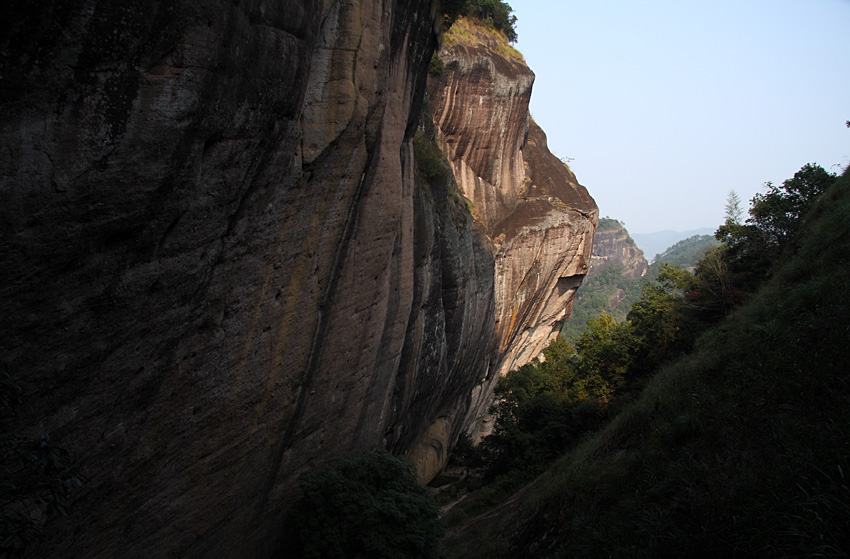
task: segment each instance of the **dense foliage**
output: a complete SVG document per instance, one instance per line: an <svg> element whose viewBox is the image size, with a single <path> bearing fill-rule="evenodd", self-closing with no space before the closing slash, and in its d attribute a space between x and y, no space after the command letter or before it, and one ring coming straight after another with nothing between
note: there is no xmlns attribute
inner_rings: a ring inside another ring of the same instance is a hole
<svg viewBox="0 0 850 559"><path fill-rule="evenodd" d="M574 345L558 337L545 349L543 361L534 360L500 379L495 392L499 401L494 410L496 417L494 433L483 440L482 447L489 459L487 477L510 476L513 482L520 482L539 472L552 460L573 447L589 432L599 427L615 403L638 390L646 379L660 364L690 349L699 329L695 327L698 318L688 317L682 286L689 274L677 267L665 266L655 282L645 282L640 297L631 308L626 321L618 322L607 312L589 320L584 331L575 337Z"/></svg>
<svg viewBox="0 0 850 559"><path fill-rule="evenodd" d="M570 341L574 341L587 327L588 321L599 316L603 312L612 316L618 322L623 322L632 304L639 298L644 278L638 277L630 277L628 271L621 265L610 264L598 271L595 269L587 275L577 293L569 320L563 326L561 336ZM627 243L634 246L634 242L628 235L622 222L606 217L600 218L596 230L597 234L605 231L622 230L627 238Z"/></svg>
<svg viewBox="0 0 850 559"><path fill-rule="evenodd" d="M445 0L441 3L444 16L444 24L447 29L459 16L467 16L475 18L487 26L498 30L504 34L509 43L515 43L518 38L515 28L516 16L512 15L513 10L508 3L500 0Z"/></svg>
<svg viewBox="0 0 850 559"><path fill-rule="evenodd" d="M587 327L589 321L603 313L609 314L618 322L624 321L633 303L639 299L644 278L640 277L634 278L627 277L622 266L612 265L586 278L578 291L569 320L565 323L561 333L562 337L573 342Z"/></svg>
<svg viewBox="0 0 850 559"><path fill-rule="evenodd" d="M423 129L419 129L413 138L414 156L417 168L421 176L427 181L445 181L451 173L444 156L437 145L432 134L428 133Z"/></svg>
<svg viewBox="0 0 850 559"><path fill-rule="evenodd" d="M787 259L794 251L799 242L804 216L817 198L838 178L817 165L807 164L790 179L785 180L781 187L767 182L767 192L758 194L753 198L748 218L743 225L731 216L727 216L726 223L718 229L716 236L724 245L723 255L730 278L738 288L748 291L754 291L773 269L778 260Z"/></svg>
<svg viewBox="0 0 850 559"><path fill-rule="evenodd" d="M556 462L524 499L525 503L470 546L455 540L453 556L474 557L847 557L850 553L850 451L846 445L850 425L850 380L846 365L850 357L850 301L850 171L838 178L808 164L794 178L754 198L744 234L709 251L692 273L670 266L664 267L658 284L649 284L616 335L628 332L629 344L610 351L611 333L601 329L591 345L607 358L594 361L594 372L617 363L625 364L609 400L606 425ZM753 269L740 252L734 252L734 243L757 243L776 257L757 278L732 271ZM643 378L639 391L628 384Z"/></svg>
<svg viewBox="0 0 850 559"><path fill-rule="evenodd" d="M435 558L442 529L437 518L438 511L428 491L418 481L409 463L382 450L344 455L324 466L307 472L299 479L301 496L289 512L288 531L280 556L307 559L386 559Z"/></svg>
<svg viewBox="0 0 850 559"><path fill-rule="evenodd" d="M803 216L836 177L813 165L806 165L780 188L768 184L768 192L754 197L747 225L737 225L731 218L718 230L719 246L697 236L680 242L664 252L684 264L689 256L704 253L691 272L660 260L653 266L653 281L637 278L644 286L622 322L605 312L587 320L586 329L573 336L574 346L557 339L545 352L542 363L536 360L507 375L498 385L495 432L484 441L484 449L491 454L490 475L502 475L518 470L533 473L541 470L550 460L566 451L590 430L598 426L615 397L634 393L659 366L688 352L703 331L723 318L746 299L754 277L763 279L768 275L769 263L763 261L766 253L774 261L793 249L803 225ZM623 292L626 282L619 268L610 267L591 279L586 300L610 309L610 293ZM754 270L754 258L768 270ZM739 270L737 277L729 270Z"/></svg>
<svg viewBox="0 0 850 559"><path fill-rule="evenodd" d="M640 299L644 283L648 279L656 283L664 265L672 265L692 271L710 248L718 246L719 242L709 235L696 235L678 242L657 256L654 262L650 264L645 277L628 277L622 266L610 266L587 277L578 291L569 320L564 325L561 335L569 341L574 341L586 328L589 320L597 317L603 312L609 314L618 322L624 322L634 303ZM596 232L623 227L617 220L601 218Z"/></svg>
<svg viewBox="0 0 850 559"><path fill-rule="evenodd" d="M529 363L501 379L495 391L499 400L494 433L484 439L483 448L489 459L488 477L511 474L520 479L538 473L541 467L573 446L583 432L599 425L602 410L621 380L618 355L610 355L614 362L600 370L593 361L600 359L599 353L616 348L597 348L594 355L579 354L573 346L560 338L553 341L545 351L545 361ZM595 335L608 338L612 330L621 328L607 315L592 323L586 335L588 340Z"/></svg>

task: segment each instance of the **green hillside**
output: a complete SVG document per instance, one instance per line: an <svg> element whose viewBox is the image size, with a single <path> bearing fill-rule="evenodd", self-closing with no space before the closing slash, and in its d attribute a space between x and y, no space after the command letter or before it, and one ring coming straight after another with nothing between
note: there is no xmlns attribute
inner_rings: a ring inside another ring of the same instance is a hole
<svg viewBox="0 0 850 559"><path fill-rule="evenodd" d="M697 279L676 295L685 315L670 332L675 336L696 316L715 325L696 338L691 351L659 368L637 392L610 408L609 421L556 461L550 469L498 509L476 519L447 518L463 527L454 526L446 546L451 557L559 558L574 557L848 557L850 546L850 306L850 173L846 172L822 195L819 188L835 179L809 166L785 183L787 191L759 196L746 224L726 223L727 249L710 253L714 261L697 266ZM776 265L756 271L751 265L759 255L769 255ZM630 355L628 348L612 347L602 356ZM750 291L754 276L761 276L758 289ZM594 363L603 370L611 364L604 359ZM591 363L580 351L579 363ZM675 287L678 275L666 285Z"/></svg>
<svg viewBox="0 0 850 559"><path fill-rule="evenodd" d="M659 254L649 266L647 273L647 278L656 279L662 268L662 264L674 265L690 271L693 271L697 263L705 254L707 250L720 244L712 235L695 235L676 243Z"/></svg>
<svg viewBox="0 0 850 559"><path fill-rule="evenodd" d="M625 277L622 266L611 266L584 281L578 291L569 320L564 325L560 335L566 339L573 341L586 330L588 321L598 316L604 312L610 314L619 322L624 321L633 303L640 297L641 287L645 281L643 277L633 278Z"/></svg>

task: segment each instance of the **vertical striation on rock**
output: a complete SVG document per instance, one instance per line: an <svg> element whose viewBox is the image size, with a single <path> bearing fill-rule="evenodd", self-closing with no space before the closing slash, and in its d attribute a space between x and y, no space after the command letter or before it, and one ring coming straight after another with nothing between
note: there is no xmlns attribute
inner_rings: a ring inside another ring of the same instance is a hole
<svg viewBox="0 0 850 559"><path fill-rule="evenodd" d="M499 349L495 370L499 373L492 378L473 411L486 418L495 379L538 355L560 328L569 313L575 293L589 267L598 210L592 198L565 164L549 152L544 132L531 120L528 108L534 76L518 54L507 45L503 37L466 19L459 21L440 54L447 72L429 81L429 95L439 143L451 165L461 194L468 200L478 224L492 242L496 259L495 280L496 313L495 323ZM478 434L486 434L490 426L484 418Z"/></svg>
<svg viewBox="0 0 850 559"><path fill-rule="evenodd" d="M0 340L0 365L23 385L26 407L9 427L21 433L41 429L74 454L87 481L68 519L52 520L38 557L265 557L273 553L300 471L344 451L382 446L412 458L422 479L432 478L444 464L452 443L487 407L496 374L539 351L565 312L587 266L597 208L566 167L547 152L544 135L527 117L532 76L526 67L482 51L459 56L451 104L435 89L431 94L438 130L463 194L473 202L473 215L450 195L451 179L425 180L417 174L412 140L424 101L426 70L436 44L432 1L420 0L229 2L47 0L11 8L0 24Z"/></svg>
<svg viewBox="0 0 850 559"><path fill-rule="evenodd" d="M493 257L475 230L456 226L445 199L437 204L415 183L411 136L418 120L428 64L436 42L431 1L142 2L47 2L13 8L3 22L0 94L0 243L2 366L25 386L26 409L12 429L43 429L74 454L87 481L67 521L54 521L40 557L264 557L275 547L299 471L342 451L383 445L398 453L413 452L435 427L466 410L472 389L486 376L493 326Z"/></svg>

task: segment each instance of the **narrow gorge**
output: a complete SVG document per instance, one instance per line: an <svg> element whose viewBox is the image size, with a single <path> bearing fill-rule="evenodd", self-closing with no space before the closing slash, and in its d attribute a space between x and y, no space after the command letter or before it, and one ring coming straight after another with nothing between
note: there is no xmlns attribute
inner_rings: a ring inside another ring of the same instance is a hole
<svg viewBox="0 0 850 559"><path fill-rule="evenodd" d="M545 133L528 116L534 74L503 41L468 21L440 41L438 4L421 0L188 2L144 0L132 3L52 0L13 8L3 22L0 55L0 322L2 371L20 387L22 404L5 427L11 433L44 432L73 455L86 481L68 515L49 518L39 557L270 557L302 471L344 451L381 447L410 458L423 482L438 475L460 433L485 433L493 386L500 375L537 355L568 317L576 289L588 270L598 214L594 201L565 164L547 150ZM424 176L416 139L439 147L440 172ZM435 51L445 70L428 77Z"/></svg>

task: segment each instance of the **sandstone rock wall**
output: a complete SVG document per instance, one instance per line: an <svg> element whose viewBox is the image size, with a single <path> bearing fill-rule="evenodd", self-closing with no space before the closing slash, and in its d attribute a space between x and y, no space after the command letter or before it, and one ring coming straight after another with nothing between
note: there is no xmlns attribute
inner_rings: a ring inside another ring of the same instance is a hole
<svg viewBox="0 0 850 559"><path fill-rule="evenodd" d="M529 104L534 75L517 54L510 51L502 37L463 19L440 54L446 69L445 75L429 80L429 92L439 143L449 160L461 192L469 201L477 223L493 243L496 258L495 288L496 306L496 333L500 345L496 370L500 376L537 356L559 330L570 311L575 293L588 269L599 212L593 200L566 165L548 151L544 132L529 118ZM496 375L482 393L484 400L476 409L483 422L478 424L479 434L486 434L490 427L485 414Z"/></svg>
<svg viewBox="0 0 850 559"><path fill-rule="evenodd" d="M0 21L0 340L0 365L24 387L25 407L8 428L21 433L41 429L74 454L87 482L67 519L51 519L38 557L266 557L274 550L298 474L313 463L347 450L382 446L411 457L425 481L440 471L452 442L487 406L496 373L538 351L562 315L585 268L597 210L570 172L545 150L545 136L527 120L531 75L526 69L497 84L480 75L481 104L488 86L504 100L474 117L491 119L453 160L476 217L448 194L449 182L417 179L411 139L417 126L429 61L436 43L432 2L423 0L231 2L48 0L36 4L16 3Z"/></svg>
<svg viewBox="0 0 850 559"><path fill-rule="evenodd" d="M126 3L79 0L16 4L3 17L0 95L0 258L2 366L23 385L26 408L11 428L23 433L43 429L74 454L87 481L67 520L51 520L39 557L264 557L275 547L298 474L311 464L346 450L379 446L416 455L425 479L446 459L440 429L458 433L473 391L487 376L493 346L493 258L486 240L446 200L415 184L411 143L435 39L431 1L367 1L193 2L144 0Z"/></svg>

